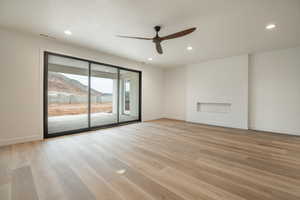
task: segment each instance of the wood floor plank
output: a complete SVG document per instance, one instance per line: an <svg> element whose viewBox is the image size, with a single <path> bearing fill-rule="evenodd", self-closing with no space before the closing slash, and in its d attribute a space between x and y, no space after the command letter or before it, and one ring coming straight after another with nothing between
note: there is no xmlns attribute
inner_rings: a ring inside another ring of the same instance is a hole
<svg viewBox="0 0 300 200"><path fill-rule="evenodd" d="M68 199L63 189L63 184L59 179L58 175L55 171L55 170L51 165L43 148L44 147L43 142L38 141L36 142L28 143L29 147L30 145L32 149L32 153L30 160L30 164L32 171L33 177L36 184L37 191L39 198L39 200L53 200L51 199L60 200L66 200Z"/></svg>
<svg viewBox="0 0 300 200"><path fill-rule="evenodd" d="M209 180L215 180L216 177L210 177L206 175L208 175L208 174L202 174L201 177L203 178L207 178ZM239 190L242 191L243 191L244 195L249 196L249 194L254 194L258 193L257 191L255 192L249 193L249 191ZM214 184L220 184L218 183L224 182L224 180L216 179L216 183ZM226 187L231 184L227 181L228 182L220 186L222 187ZM268 191L273 191L267 188L261 187L262 192L263 191L265 190ZM156 147L154 149L155 149L159 152L163 152L163 150ZM176 163L178 164L174 164L175 167L182 167L180 163ZM221 174L216 171L208 170L213 172L210 173L213 174L218 173L219 176ZM182 170L185 171L192 172L192 169L188 170L189 168L185 169ZM240 186L231 186L232 190L234 187L235 189L239 187ZM226 176L228 180L231 180L231 177L227 175L228 176ZM290 199L298 199L295 197L291 196ZM144 144L141 146L146 147L147 147L147 144ZM152 145L147 148L149 149L153 149L151 146L153 145L151 144ZM202 170L207 170L209 169L202 168ZM224 176L223 174L221 177L217 177L218 178L224 177ZM265 197L261 199L266 199L266 197ZM255 185L252 184L254 188ZM237 189L236 191L233 192L237 192ZM122 136L120 135L119 135L120 137ZM184 162L184 161L185 160L181 161ZM197 175L195 174L194 174L195 176ZM241 182L241 180L238 181ZM258 197L255 198L258 199ZM270 198L273 199L275 198ZM273 192L275 192L274 190Z"/></svg>
<svg viewBox="0 0 300 200"><path fill-rule="evenodd" d="M106 155L103 157L107 163L111 166L115 167L116 171L118 169L124 169L125 171L124 175L136 185L153 197L155 199L166 199L183 200L183 198L175 193L174 193L170 191L166 188L146 176L138 170L137 170L124 162L120 160L111 153L114 151L106 146L106 150L104 147L105 144L104 144L96 146L96 145L93 146L95 151L102 155Z"/></svg>
<svg viewBox="0 0 300 200"><path fill-rule="evenodd" d="M62 188L64 192L68 199L79 200L83 199L88 200L94 200L95 198L93 194L91 193L87 187L72 169L70 166L69 160L61 156L63 152L61 148L54 142L48 142L47 146L44 149L46 155L48 160L49 160L49 163L54 170L57 175L57 176L61 182Z"/></svg>
<svg viewBox="0 0 300 200"><path fill-rule="evenodd" d="M157 159L161 162L180 171L182 171L188 174L193 177L199 177L200 180L207 180L207 183L211 183L213 185L217 185L220 189L228 190L237 195L249 197L251 199L274 199L269 197L268 193L251 188L244 184L239 184L244 182L241 180L237 179L237 185L232 181L232 177L227 174L221 173L217 171L202 167L192 166L195 165L191 162L187 162L187 160L176 159L176 156L168 155L168 152L164 152L164 150L156 147L151 147L151 144L148 148L146 145L148 144L144 144L138 147L143 154ZM265 190L265 188L262 189ZM134 150L137 151L139 150Z"/></svg>
<svg viewBox="0 0 300 200"><path fill-rule="evenodd" d="M7 146L5 147L1 147L0 150L0 199L6 199L10 200L11 198L11 184L12 180L11 160L11 146Z"/></svg>
<svg viewBox="0 0 300 200"><path fill-rule="evenodd" d="M104 179L113 189L119 193L120 193L121 197L127 200L137 200L142 199L149 200L153 200L151 197L138 187L131 182L131 181L121 174L118 173L119 170L123 170L123 168L117 168L114 166L109 165L103 158L104 155L97 154L91 147L90 143L88 148L86 148L86 146L80 144L80 141L76 140L74 144L78 146L82 151L78 152L82 158L84 158L86 162L90 165L90 167L94 169L98 175ZM86 142L83 143L87 144Z"/></svg>
<svg viewBox="0 0 300 200"><path fill-rule="evenodd" d="M300 137L262 132L233 129L196 124L173 120L162 119L149 122L134 124L73 135L49 139L39 142L33 142L9 146L0 148L0 199L14 200L18 199L43 200L97 200L210 200L300 200Z"/></svg>
<svg viewBox="0 0 300 200"><path fill-rule="evenodd" d="M175 193L178 192L182 196L188 199L208 199L206 200L215 199L219 199L222 197L226 196L224 190L221 195L217 193L221 191L217 188L212 188L213 186L204 183L200 181L195 180L191 177L187 178L187 176L180 176L180 172L176 171L174 174L170 173L170 170L175 172L175 170L169 167L159 170L156 169L144 163L143 167L141 169L141 160L136 159L135 162L140 164L139 167L135 167L135 165L132 167L138 170L142 170L142 173L146 175L148 178L152 179L161 184ZM105 154L111 154L111 152L115 152L117 151L106 146L107 151L101 151ZM232 199L238 199L240 200L244 198L234 196L231 194L226 194ZM116 153L116 157L120 157L123 158L123 156L117 156L121 154ZM101 144L98 148L105 146L105 144ZM134 161L129 159L128 164L130 166L130 161ZM150 186L146 186L146 188L153 188ZM208 192L211 195L207 195ZM216 193L211 192L212 190ZM132 170L128 172L132 172ZM193 183L198 182L195 184ZM177 180L180 179L180 181ZM218 190L218 192L215 191Z"/></svg>
<svg viewBox="0 0 300 200"><path fill-rule="evenodd" d="M95 195L96 199L107 200L113 200L111 199L118 200L124 200L117 191L112 188L105 180L98 175L94 169L89 166L87 162L80 156L80 149L74 149L74 143L70 142L70 138L66 139L68 140L61 141L59 145L61 146L70 164L70 166L74 171L81 179L85 185L89 188L91 192Z"/></svg>
<svg viewBox="0 0 300 200"><path fill-rule="evenodd" d="M25 167L18 168L13 171L13 173L12 178L13 176L12 183L12 200L38 200L37 191L36 193L35 183L34 183L30 167L29 166L25 166Z"/></svg>

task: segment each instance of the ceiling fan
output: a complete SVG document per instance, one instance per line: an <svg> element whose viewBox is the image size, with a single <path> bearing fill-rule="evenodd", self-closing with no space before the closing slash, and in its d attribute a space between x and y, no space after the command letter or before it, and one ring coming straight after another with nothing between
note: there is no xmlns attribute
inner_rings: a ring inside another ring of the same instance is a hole
<svg viewBox="0 0 300 200"><path fill-rule="evenodd" d="M161 26L155 26L154 28L156 32L156 36L152 38L138 37L124 36L118 35L118 37L125 38L135 39L146 40L151 40L155 43L156 49L159 54L163 54L162 45L161 47L161 42L166 40L173 39L177 38L182 37L191 33L195 31L196 29L195 27L193 28L188 29L172 34L162 37L161 38L158 34L161 29Z"/></svg>

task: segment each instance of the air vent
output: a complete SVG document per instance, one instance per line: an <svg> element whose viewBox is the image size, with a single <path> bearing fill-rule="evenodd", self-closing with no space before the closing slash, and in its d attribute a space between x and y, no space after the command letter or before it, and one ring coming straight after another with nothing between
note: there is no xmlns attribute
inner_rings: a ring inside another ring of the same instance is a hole
<svg viewBox="0 0 300 200"><path fill-rule="evenodd" d="M46 34L40 34L40 36L48 39L57 39L54 37L50 36Z"/></svg>

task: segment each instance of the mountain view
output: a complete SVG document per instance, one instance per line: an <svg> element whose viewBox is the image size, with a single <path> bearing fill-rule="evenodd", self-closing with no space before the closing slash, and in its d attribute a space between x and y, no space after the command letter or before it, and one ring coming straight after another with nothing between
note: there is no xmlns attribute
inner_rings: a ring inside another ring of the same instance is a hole
<svg viewBox="0 0 300 200"><path fill-rule="evenodd" d="M61 73L49 72L48 75L48 116L50 117L67 115L71 115L88 114L88 86L83 84L78 80L73 79L68 77ZM112 113L112 94L108 93L103 93L91 88L91 113Z"/></svg>
<svg viewBox="0 0 300 200"><path fill-rule="evenodd" d="M85 85L76 80L69 78L60 73L50 72L48 74L48 91L54 92L60 92L67 93L75 95L81 95L79 96L87 95L88 90L88 86ZM100 96L103 94L102 93L98 91L91 88L91 95L94 96Z"/></svg>

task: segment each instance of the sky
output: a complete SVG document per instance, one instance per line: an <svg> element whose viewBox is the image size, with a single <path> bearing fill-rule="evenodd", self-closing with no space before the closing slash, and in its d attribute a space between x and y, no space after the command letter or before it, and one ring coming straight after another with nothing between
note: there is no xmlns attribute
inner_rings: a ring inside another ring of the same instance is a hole
<svg viewBox="0 0 300 200"><path fill-rule="evenodd" d="M91 77L91 88L103 93L112 93L113 87L113 80L111 79ZM87 76L83 76L77 75L61 73L65 76L71 79L72 79L76 80L85 85L88 86L88 78Z"/></svg>

